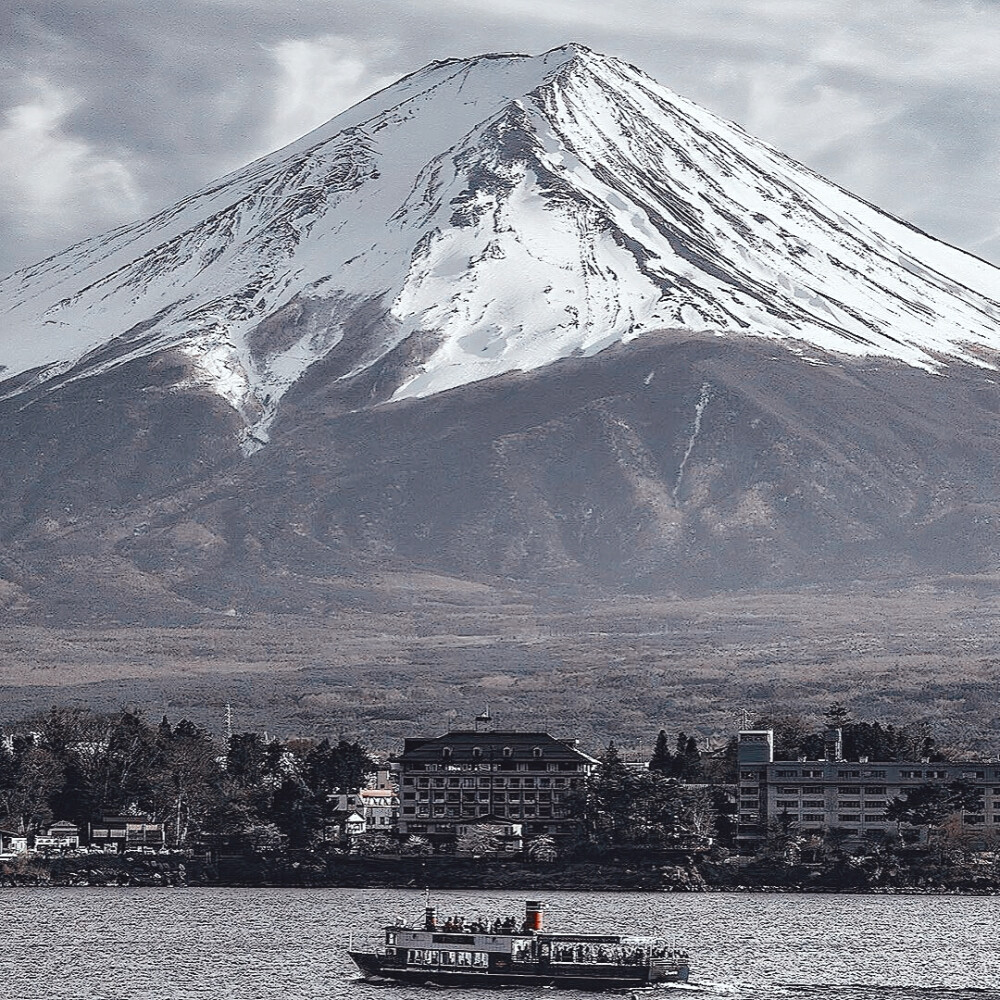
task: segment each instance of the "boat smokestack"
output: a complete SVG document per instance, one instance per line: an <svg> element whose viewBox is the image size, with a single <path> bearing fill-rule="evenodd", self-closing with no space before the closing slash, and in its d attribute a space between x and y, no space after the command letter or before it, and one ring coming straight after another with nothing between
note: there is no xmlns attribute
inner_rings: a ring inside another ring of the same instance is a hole
<svg viewBox="0 0 1000 1000"><path fill-rule="evenodd" d="M425 930L436 930L436 908L432 906L427 906L425 909Z"/></svg>
<svg viewBox="0 0 1000 1000"><path fill-rule="evenodd" d="M526 901L525 908L525 926L526 930L536 932L541 931L543 922L543 908L544 904L538 901Z"/></svg>

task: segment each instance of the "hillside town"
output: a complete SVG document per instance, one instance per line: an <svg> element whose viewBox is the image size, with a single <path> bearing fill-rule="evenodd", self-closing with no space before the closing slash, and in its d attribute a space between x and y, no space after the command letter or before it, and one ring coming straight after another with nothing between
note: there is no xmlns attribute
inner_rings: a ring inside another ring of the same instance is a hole
<svg viewBox="0 0 1000 1000"><path fill-rule="evenodd" d="M954 759L923 729L855 721L834 704L817 730L787 718L741 730L712 749L691 735L659 732L646 759L632 759L611 742L601 752L587 752L574 740L542 732L495 729L486 713L470 728L405 740L398 752L382 758L347 740L268 740L259 733L231 734L222 743L187 721L150 726L137 711L106 717L60 708L11 729L0 741L0 861L3 881L14 882L71 872L79 879L112 858L119 874L160 859L176 870L182 862L218 880L237 868L252 882L254 872L304 864L321 880L403 877L418 859L425 878L457 877L455 863L474 860L504 883L517 865L597 867L608 888L616 884L615 869L643 870L670 889L747 886L913 887L938 881L987 888L1000 876L1000 760Z"/></svg>

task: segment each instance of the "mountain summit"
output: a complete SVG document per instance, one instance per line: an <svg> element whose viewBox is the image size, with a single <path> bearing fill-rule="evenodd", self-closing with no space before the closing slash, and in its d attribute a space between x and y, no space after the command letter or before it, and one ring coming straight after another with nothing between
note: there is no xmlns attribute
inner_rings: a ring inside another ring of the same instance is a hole
<svg viewBox="0 0 1000 1000"><path fill-rule="evenodd" d="M0 282L0 613L16 618L185 620L219 609L325 613L346 606L395 607L425 586L463 601L634 591L662 594L971 580L989 588L1000 566L997 426L1000 271L883 213L619 61L572 44L538 56L496 55L434 63L382 90L291 145L250 164L147 220L86 241Z"/></svg>
<svg viewBox="0 0 1000 1000"><path fill-rule="evenodd" d="M873 208L730 124L665 89L630 65L572 43L539 56L495 55L433 63L363 101L296 142L237 171L149 219L85 242L0 282L0 393L7 395L100 373L136 358L174 349L188 361L182 384L215 391L239 413L249 451L265 441L284 393L316 362L327 358L326 377L349 381L365 375L371 401L420 397L508 372L533 369L663 329L775 338L809 358L823 352L882 356L933 369L951 357L988 364L1000 342L1000 271Z"/></svg>

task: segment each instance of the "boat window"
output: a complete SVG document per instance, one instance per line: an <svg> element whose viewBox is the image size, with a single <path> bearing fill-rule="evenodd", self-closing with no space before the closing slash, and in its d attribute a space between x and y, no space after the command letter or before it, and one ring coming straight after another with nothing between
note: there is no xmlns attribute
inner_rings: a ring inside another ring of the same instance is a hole
<svg viewBox="0 0 1000 1000"><path fill-rule="evenodd" d="M487 967L488 959L487 953L479 952L474 952L472 955L472 967Z"/></svg>
<svg viewBox="0 0 1000 1000"><path fill-rule="evenodd" d="M529 940L515 940L512 944L512 959L516 962L530 962L533 960L532 951L532 942Z"/></svg>
<svg viewBox="0 0 1000 1000"><path fill-rule="evenodd" d="M460 951L456 953L456 965L461 966L469 966L471 963L471 953L466 951Z"/></svg>
<svg viewBox="0 0 1000 1000"><path fill-rule="evenodd" d="M440 953L436 950L430 950L426 952L426 964L430 964L437 965L439 962L439 957Z"/></svg>
<svg viewBox="0 0 1000 1000"><path fill-rule="evenodd" d="M451 966L455 964L456 958L456 953L451 951L441 951L441 965Z"/></svg>

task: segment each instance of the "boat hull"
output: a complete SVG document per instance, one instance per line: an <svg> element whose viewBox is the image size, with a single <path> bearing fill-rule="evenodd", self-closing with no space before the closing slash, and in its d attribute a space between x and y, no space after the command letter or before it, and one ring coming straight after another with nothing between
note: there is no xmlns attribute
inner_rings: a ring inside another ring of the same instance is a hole
<svg viewBox="0 0 1000 1000"><path fill-rule="evenodd" d="M687 965L682 964L673 969L658 971L652 979L648 968L544 971L483 970L479 971L400 966L387 963L382 955L350 951L349 955L367 979L386 980L413 985L425 985L486 988L491 987L556 987L575 990L608 991L647 986L654 983L687 981L689 970Z"/></svg>

